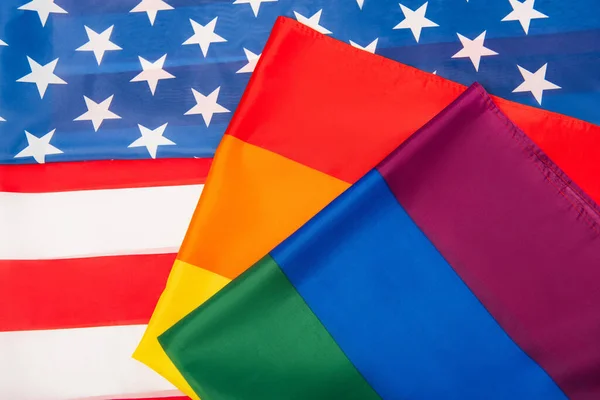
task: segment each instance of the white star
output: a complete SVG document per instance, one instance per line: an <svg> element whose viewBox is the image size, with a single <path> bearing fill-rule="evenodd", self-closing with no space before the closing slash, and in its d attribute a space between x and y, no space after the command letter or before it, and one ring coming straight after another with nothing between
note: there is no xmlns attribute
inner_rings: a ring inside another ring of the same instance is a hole
<svg viewBox="0 0 600 400"><path fill-rule="evenodd" d="M163 136L165 130L168 124L166 123L153 130L151 130L139 124L138 125L141 135L141 137L137 139L132 143L128 146L129 148L136 147L146 147L150 155L153 159L157 157L156 156L158 146L163 145L175 145L175 143L167 138Z"/></svg>
<svg viewBox="0 0 600 400"><path fill-rule="evenodd" d="M190 115L201 114L204 120L207 127L209 126L214 113L227 113L231 111L216 103L220 91L220 87L217 87L214 91L207 96L205 96L192 88L192 92L194 97L197 104L185 113L185 115Z"/></svg>
<svg viewBox="0 0 600 400"><path fill-rule="evenodd" d="M276 2L279 0L235 0L233 4L250 4L250 5L255 16L256 17L258 16L259 10L262 2Z"/></svg>
<svg viewBox="0 0 600 400"><path fill-rule="evenodd" d="M419 42L420 35L423 28L432 27L438 27L439 25L425 17L428 2L426 2L420 7L414 11L410 9L402 4L399 4L402 11L405 17L405 19L395 26L393 29L410 29L416 41Z"/></svg>
<svg viewBox="0 0 600 400"><path fill-rule="evenodd" d="M374 54L376 50L376 47L378 42L378 38L377 38L364 47L351 40L349 41L352 46L357 48Z"/></svg>
<svg viewBox="0 0 600 400"><path fill-rule="evenodd" d="M107 51L111 51L122 50L122 48L110 41L110 36L111 36L114 25L108 28L99 34L88 27L84 26L89 40L88 42L76 49L76 51L92 51L97 61L98 65L100 65L104 54Z"/></svg>
<svg viewBox="0 0 600 400"><path fill-rule="evenodd" d="M17 82L35 83L41 98L43 98L49 84L68 84L53 73L59 59L58 58L42 66L28 56L27 58L32 72L18 79Z"/></svg>
<svg viewBox="0 0 600 400"><path fill-rule="evenodd" d="M243 50L244 50L248 63L241 68L235 73L252 73L254 70L261 55L262 54L256 54L244 48Z"/></svg>
<svg viewBox="0 0 600 400"><path fill-rule="evenodd" d="M1 115L0 118L0 122L5 122L6 121Z"/></svg>
<svg viewBox="0 0 600 400"><path fill-rule="evenodd" d="M364 0L356 0L358 5L361 10L362 10L362 8L364 4Z"/></svg>
<svg viewBox="0 0 600 400"><path fill-rule="evenodd" d="M88 111L74 119L74 121L92 121L93 126L95 131L97 132L102 123L106 119L120 119L121 117L109 110L110 105L113 99L114 95L111 96L99 103L97 103L85 96L84 98Z"/></svg>
<svg viewBox="0 0 600 400"><path fill-rule="evenodd" d="M548 90L561 89L561 87L545 79L547 67L547 63L533 73L527 70L518 65L517 66L524 80L518 87L513 90L513 93L518 92L531 92L538 104L542 104L543 91Z"/></svg>
<svg viewBox="0 0 600 400"><path fill-rule="evenodd" d="M205 58L208 51L211 43L227 42L228 41L214 32L216 25L218 17L216 17L204 26L191 19L190 18L190 22L195 33L183 43L183 45L198 44L200 47Z"/></svg>
<svg viewBox="0 0 600 400"><path fill-rule="evenodd" d="M130 12L146 12L149 19L151 25L153 25L155 21L158 11L164 11L174 9L169 4L162 0L141 0L141 2L133 8Z"/></svg>
<svg viewBox="0 0 600 400"><path fill-rule="evenodd" d="M452 58L470 58L477 72L480 64L481 57L488 56L497 55L498 53L492 50L485 47L484 43L486 32L487 31L483 31L479 36L472 40L469 39L462 35L457 33L457 35L463 46L463 49L462 49L452 56Z"/></svg>
<svg viewBox="0 0 600 400"><path fill-rule="evenodd" d="M39 138L35 136L27 131L25 131L28 146L13 157L16 158L33 157L35 161L41 164L45 163L45 155L63 154L61 150L50 144L52 137L55 132L55 128L51 131Z"/></svg>
<svg viewBox="0 0 600 400"><path fill-rule="evenodd" d="M2 40L0 38L0 46L8 46L8 44Z"/></svg>
<svg viewBox="0 0 600 400"><path fill-rule="evenodd" d="M437 70L436 70L432 72L432 74L437 75ZM469 0L467 0L467 1L468 1Z"/></svg>
<svg viewBox="0 0 600 400"><path fill-rule="evenodd" d="M152 95L154 95L156 90L157 85L159 80L168 79L172 79L176 77L163 69L167 54L164 54L163 56L154 62L150 62L140 56L138 57L142 67L143 71L130 80L132 82L147 81Z"/></svg>
<svg viewBox="0 0 600 400"><path fill-rule="evenodd" d="M320 25L320 20L322 12L322 8L321 10L317 11L314 15L309 18L302 15L295 11L294 12L297 21L323 34L331 34L332 32Z"/></svg>
<svg viewBox="0 0 600 400"><path fill-rule="evenodd" d="M514 10L502 19L502 21L519 21L526 34L528 34L530 23L532 19L537 19L548 18L548 16L534 9L534 4L535 0L525 0L522 2L515 0L509 0L510 4Z"/></svg>
<svg viewBox="0 0 600 400"><path fill-rule="evenodd" d="M45 25L50 13L67 14L68 12L56 4L55 5L54 0L33 0L19 7L18 9L23 10L33 11L37 12L43 27Z"/></svg>

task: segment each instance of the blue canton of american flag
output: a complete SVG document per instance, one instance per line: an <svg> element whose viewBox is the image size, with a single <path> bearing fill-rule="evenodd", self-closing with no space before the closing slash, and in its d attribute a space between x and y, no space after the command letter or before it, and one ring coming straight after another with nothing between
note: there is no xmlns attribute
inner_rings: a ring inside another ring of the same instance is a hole
<svg viewBox="0 0 600 400"><path fill-rule="evenodd" d="M86 160L191 157L212 157L261 53L276 17L283 14L347 43L465 84L478 81L496 95L596 123L600 123L600 2L596 0L561 1L551 0L400 0L210 0L3 0L0 4L0 163L25 163Z"/></svg>

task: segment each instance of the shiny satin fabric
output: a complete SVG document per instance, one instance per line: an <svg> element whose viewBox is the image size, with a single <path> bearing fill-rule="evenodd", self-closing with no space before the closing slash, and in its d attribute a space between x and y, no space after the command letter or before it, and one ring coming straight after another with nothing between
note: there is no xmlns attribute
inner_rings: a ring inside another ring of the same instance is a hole
<svg viewBox="0 0 600 400"><path fill-rule="evenodd" d="M337 380L319 381L321 375L356 382L334 364L324 364L317 356L308 360L280 349L314 350L324 330L382 399L479 399L592 400L600 394L600 354L597 350L599 295L595 284L600 278L600 208L550 159L498 109L480 85L474 85L377 166L231 284L159 337L160 343L194 389L206 399L232 398L299 399L318 383L326 395L310 398L335 398ZM273 335L303 313L313 314L321 324L296 323L296 335ZM280 283L272 277L282 273L289 282ZM298 294L305 303L298 305Z"/></svg>

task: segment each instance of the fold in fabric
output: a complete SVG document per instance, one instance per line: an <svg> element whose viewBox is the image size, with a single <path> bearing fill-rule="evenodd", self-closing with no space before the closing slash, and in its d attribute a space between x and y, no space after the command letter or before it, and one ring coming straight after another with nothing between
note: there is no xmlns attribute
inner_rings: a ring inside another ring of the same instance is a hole
<svg viewBox="0 0 600 400"><path fill-rule="evenodd" d="M276 23L239 106L217 151L206 185L165 289L134 357L157 371L190 396L196 396L159 345L157 337L284 240L352 184L373 168L388 154L460 95L466 87L442 78L363 51L323 35L291 19L281 18ZM600 200L600 127L575 119L493 97L493 102L578 184L596 201Z"/></svg>
<svg viewBox="0 0 600 400"><path fill-rule="evenodd" d="M288 399L377 398L365 386L365 382L382 399L487 399L592 400L600 397L600 352L596 343L600 333L600 294L595 283L600 282L600 208L495 106L488 94L476 83L360 180L238 278L159 337L159 341L190 385L204 399ZM361 396L348 394L348 387L356 387Z"/></svg>

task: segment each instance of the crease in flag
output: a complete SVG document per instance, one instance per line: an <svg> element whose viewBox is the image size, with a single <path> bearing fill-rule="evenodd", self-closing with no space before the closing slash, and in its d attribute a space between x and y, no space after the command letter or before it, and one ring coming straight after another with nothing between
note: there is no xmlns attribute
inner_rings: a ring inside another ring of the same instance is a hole
<svg viewBox="0 0 600 400"><path fill-rule="evenodd" d="M161 347L158 337L259 260L375 166L388 154L459 96L465 87L442 78L357 49L320 34L290 19L279 17L239 106L216 153L208 179L164 291L134 357L154 369L191 397L199 397ZM596 179L600 172L600 127L579 120L492 97L491 101L542 149L545 157L552 160L595 201L600 200L600 182Z"/></svg>

